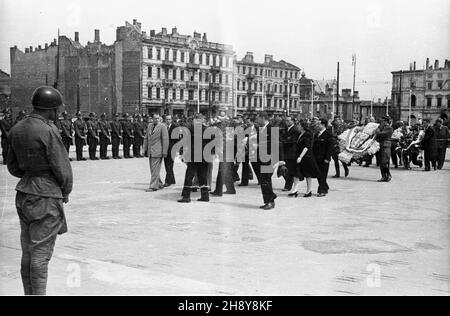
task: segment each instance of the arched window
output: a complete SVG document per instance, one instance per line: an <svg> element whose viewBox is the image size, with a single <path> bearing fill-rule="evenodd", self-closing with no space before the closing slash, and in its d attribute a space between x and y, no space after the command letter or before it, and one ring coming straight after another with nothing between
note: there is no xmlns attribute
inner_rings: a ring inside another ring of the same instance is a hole
<svg viewBox="0 0 450 316"><path fill-rule="evenodd" d="M416 97L417 96L413 95L411 97L411 107L416 107L416 101L417 103L416 98Z"/></svg>

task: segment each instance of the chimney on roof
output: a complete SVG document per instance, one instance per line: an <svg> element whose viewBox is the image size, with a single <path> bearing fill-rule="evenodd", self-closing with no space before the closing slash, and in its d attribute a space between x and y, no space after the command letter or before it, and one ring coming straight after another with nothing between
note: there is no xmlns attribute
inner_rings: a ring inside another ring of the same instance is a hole
<svg viewBox="0 0 450 316"><path fill-rule="evenodd" d="M172 28L172 35L176 35L178 32L176 27Z"/></svg>
<svg viewBox="0 0 450 316"><path fill-rule="evenodd" d="M155 37L156 33L156 31L154 30L150 30L150 35L151 37Z"/></svg>
<svg viewBox="0 0 450 316"><path fill-rule="evenodd" d="M195 32L194 32L194 38L198 40L201 40L201 33Z"/></svg>
<svg viewBox="0 0 450 316"><path fill-rule="evenodd" d="M45 43L45 48L47 51L48 47L48 43Z"/></svg>
<svg viewBox="0 0 450 316"><path fill-rule="evenodd" d="M96 29L95 28L94 34L95 32L95 40L93 41L97 42L100 42L100 30Z"/></svg>
<svg viewBox="0 0 450 316"><path fill-rule="evenodd" d="M439 69L439 60L435 60L434 70L435 68L435 70Z"/></svg>
<svg viewBox="0 0 450 316"><path fill-rule="evenodd" d="M359 99L359 91L354 91L354 95L355 99Z"/></svg>
<svg viewBox="0 0 450 316"><path fill-rule="evenodd" d="M133 25L136 25L137 23L137 19L133 19Z"/></svg>
<svg viewBox="0 0 450 316"><path fill-rule="evenodd" d="M207 33L203 33L203 37L202 40L204 42L208 42L207 35Z"/></svg>
<svg viewBox="0 0 450 316"><path fill-rule="evenodd" d="M77 42L78 44L79 40L79 32L75 32L75 37L74 35L75 42Z"/></svg>
<svg viewBox="0 0 450 316"><path fill-rule="evenodd" d="M165 36L167 35L167 28L162 28L162 35Z"/></svg>
<svg viewBox="0 0 450 316"><path fill-rule="evenodd" d="M253 52L247 52L244 58L245 61L249 62L253 62L254 60Z"/></svg>
<svg viewBox="0 0 450 316"><path fill-rule="evenodd" d="M413 65L413 69L415 72L416 68L416 61L414 61Z"/></svg>
<svg viewBox="0 0 450 316"><path fill-rule="evenodd" d="M449 60L446 59L445 62L445 69L449 69L450 67Z"/></svg>
<svg viewBox="0 0 450 316"><path fill-rule="evenodd" d="M40 45L38 45L38 50L42 50L42 46Z"/></svg>
<svg viewBox="0 0 450 316"><path fill-rule="evenodd" d="M428 57L426 60L426 70L430 69L429 68L430 60Z"/></svg>
<svg viewBox="0 0 450 316"><path fill-rule="evenodd" d="M413 70L413 66L411 62L410 64L409 69L411 72Z"/></svg>
<svg viewBox="0 0 450 316"><path fill-rule="evenodd" d="M25 53L29 53L30 52L29 48L25 48Z"/></svg>
<svg viewBox="0 0 450 316"><path fill-rule="evenodd" d="M266 53L264 60L265 63L267 64L272 62L273 60L273 55L267 55Z"/></svg>
<svg viewBox="0 0 450 316"><path fill-rule="evenodd" d="M30 52L33 52L33 46L30 46L29 50L30 48Z"/></svg>

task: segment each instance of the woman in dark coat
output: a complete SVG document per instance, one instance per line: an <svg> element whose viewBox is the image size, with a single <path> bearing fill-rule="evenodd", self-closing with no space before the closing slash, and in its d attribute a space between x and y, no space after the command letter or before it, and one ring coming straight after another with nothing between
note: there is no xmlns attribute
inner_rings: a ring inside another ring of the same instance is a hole
<svg viewBox="0 0 450 316"><path fill-rule="evenodd" d="M300 135L297 140L297 162L296 175L294 179L294 184L292 193L289 194L290 197L298 197L299 182L306 179L307 187L307 191L304 197L312 197L312 178L320 178L320 171L315 160L312 147L313 145L314 137L313 133L309 131L309 128L306 122L301 122L299 126Z"/></svg>

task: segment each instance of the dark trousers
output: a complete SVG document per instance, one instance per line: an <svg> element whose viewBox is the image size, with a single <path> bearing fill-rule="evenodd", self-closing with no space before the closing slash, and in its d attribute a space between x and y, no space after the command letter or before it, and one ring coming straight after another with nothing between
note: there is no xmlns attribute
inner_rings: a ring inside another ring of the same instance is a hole
<svg viewBox="0 0 450 316"><path fill-rule="evenodd" d="M21 227L21 245L22 249L21 270L22 281L25 295L46 295L47 280L48 274L48 264L51 259L57 235L65 224L65 220L63 214L63 203L61 199L49 198L41 197L18 192L16 196L16 205Z"/></svg>
<svg viewBox="0 0 450 316"><path fill-rule="evenodd" d="M242 179L241 183L244 185L248 185L249 183L250 175L252 172L252 167L254 172L258 180L258 183L260 183L260 168L258 163L257 162L253 162L251 163L246 159L247 160L242 163L243 166L242 171Z"/></svg>
<svg viewBox="0 0 450 316"><path fill-rule="evenodd" d="M98 143L97 139L93 138L89 138L88 141L89 158L92 160L94 160L96 159L96 155L98 144Z"/></svg>
<svg viewBox="0 0 450 316"><path fill-rule="evenodd" d="M127 137L123 137L123 153L125 158L130 158L130 148L132 144L132 139Z"/></svg>
<svg viewBox="0 0 450 316"><path fill-rule="evenodd" d="M199 163L197 162L188 162L185 177L184 185L182 193L183 198L189 199L193 188L193 179L197 176L199 184L201 190L202 198L209 198L209 188L207 184L208 170L208 163L204 162Z"/></svg>
<svg viewBox="0 0 450 316"><path fill-rule="evenodd" d="M69 153L71 144L72 143L72 139L67 137L62 137L63 144L67 152L68 153Z"/></svg>
<svg viewBox="0 0 450 316"><path fill-rule="evenodd" d="M261 189L263 197L264 203L267 204L273 202L274 202L277 197L276 195L273 191L272 180L272 173L267 173L261 172L260 175Z"/></svg>
<svg viewBox="0 0 450 316"><path fill-rule="evenodd" d="M325 163L324 161L318 161L317 164L320 171L320 175L318 178L319 187L318 190L318 194L328 194L329 188L329 184L328 186L327 180L329 169L329 163Z"/></svg>
<svg viewBox="0 0 450 316"><path fill-rule="evenodd" d="M391 177L390 169L391 153L391 148L390 146L388 147L382 147L380 151L377 154L377 160L379 164L381 174L383 179L387 179Z"/></svg>
<svg viewBox="0 0 450 316"><path fill-rule="evenodd" d="M437 160L437 167L440 171L443 167L445 162L446 156L446 154L447 148L443 146L437 148L437 155L438 153Z"/></svg>
<svg viewBox="0 0 450 316"><path fill-rule="evenodd" d="M112 145L112 154L113 158L118 158L119 156L120 138L111 137L113 138L111 139Z"/></svg>
<svg viewBox="0 0 450 316"><path fill-rule="evenodd" d="M174 161L169 151L169 155L164 159L164 163L166 171L166 173L165 184L169 185L173 185L177 183L176 182L173 167L174 169Z"/></svg>
<svg viewBox="0 0 450 316"><path fill-rule="evenodd" d="M215 193L219 195L223 195L223 185L225 184L227 192L230 193L234 193L236 192L233 179L234 165L235 167L234 163L226 162L220 162L219 165L219 169L216 182L216 186Z"/></svg>
<svg viewBox="0 0 450 316"><path fill-rule="evenodd" d="M103 159L107 158L107 154L108 148L109 139L105 137L100 137L100 158Z"/></svg>
<svg viewBox="0 0 450 316"><path fill-rule="evenodd" d="M136 157L141 157L141 150L143 143L142 139L136 138L135 138L133 142L133 155Z"/></svg>
<svg viewBox="0 0 450 316"><path fill-rule="evenodd" d="M332 160L333 158L335 168L336 176L340 177L340 163L342 163L342 165L344 169L346 175L350 174L349 173L349 169L346 163L341 162L340 162L339 158L339 154L337 153L336 153L332 155Z"/></svg>
<svg viewBox="0 0 450 316"><path fill-rule="evenodd" d="M7 139L2 137L1 140L2 154L3 160L3 164L5 165L7 164L8 148L8 143Z"/></svg>
<svg viewBox="0 0 450 316"><path fill-rule="evenodd" d="M288 175L284 177L285 181L285 184L284 189L287 190L291 190L294 182L294 177L290 175Z"/></svg>
<svg viewBox="0 0 450 316"><path fill-rule="evenodd" d="M423 162L418 159L420 152L415 147L407 150L401 150L403 163L405 169L410 169L411 167L411 163L421 168L423 164Z"/></svg>
<svg viewBox="0 0 450 316"><path fill-rule="evenodd" d="M83 158L83 148L85 144L85 140L80 138L76 138L75 140L76 152L77 160L79 160Z"/></svg>
<svg viewBox="0 0 450 316"><path fill-rule="evenodd" d="M431 166L432 167L436 170L437 166L436 156L433 150L424 149L425 168L425 170L431 170Z"/></svg>

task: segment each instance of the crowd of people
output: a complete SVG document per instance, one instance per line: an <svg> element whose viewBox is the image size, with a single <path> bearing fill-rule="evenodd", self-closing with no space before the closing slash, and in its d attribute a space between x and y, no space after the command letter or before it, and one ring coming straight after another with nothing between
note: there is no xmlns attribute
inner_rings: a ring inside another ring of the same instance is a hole
<svg viewBox="0 0 450 316"><path fill-rule="evenodd" d="M173 131L181 126L193 131L194 125L201 125L203 130L209 127L219 128L224 132L226 127L241 128L247 131L244 157L243 161L220 161L215 190L211 190L213 175L212 162L188 162L181 202L189 203L191 192L201 189L202 195L199 201L209 201L210 196L220 197L224 194L236 194L235 183L240 181L239 186L248 186L250 180L255 179L263 190L264 202L263 208L270 209L274 207L276 196L273 192L271 181L266 173L261 173L261 165L268 163L257 160L251 161L250 154L259 151L250 145L250 140L255 137L259 146L263 141L266 145L272 142L270 132L264 140L258 138L262 129L279 128L279 158L270 162L273 166L276 162L278 176L283 176L285 180L284 192L289 192L288 197L299 197L302 181L306 181L306 189L302 196L306 198L313 196L313 178L318 180L317 198L328 195L329 187L327 180L330 163L334 162L335 178L341 177L341 165L344 171L343 176L348 177L350 173L350 165L354 163L368 167L373 163L374 156L381 172L380 182L391 182L390 165L411 169L413 164L428 171L443 168L449 136L447 117L438 118L433 126L428 119L410 126L403 122L392 122L388 116L380 119L375 139L380 143L380 149L375 155L368 155L363 158L346 163L339 160L340 149L338 137L346 130L363 127L367 124L376 122L374 118L369 119L362 123L357 121L345 122L337 115L331 122L324 118L300 119L294 116L281 116L264 113L228 117L225 112L220 112L217 116L208 118L200 114L191 117L166 115L162 117L157 114L151 116L138 114L132 116L127 113L122 115L116 114L110 122L104 112L99 119L96 113L91 113L85 118L81 112L75 114L75 120L65 111L55 123L60 133L62 141L68 153L73 144L75 148L77 161L86 161L83 155L84 147L88 146L89 160L108 160L108 146L111 145L112 159L122 159L119 149L122 144L123 158L127 159L148 157L150 161L151 181L147 192L154 192L175 184L173 147L181 138L173 138ZM3 160L5 164L8 151L7 139L9 130L27 116L22 110L13 123L10 110L6 109L0 124L2 135ZM165 182L161 180L160 174L163 162L166 170ZM238 149L235 144L233 155L238 156ZM176 152L183 158L183 151ZM226 144L230 140L224 139L224 149ZM238 174L241 165L242 174Z"/></svg>

